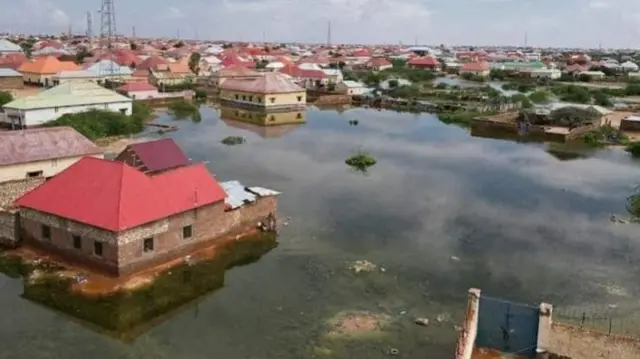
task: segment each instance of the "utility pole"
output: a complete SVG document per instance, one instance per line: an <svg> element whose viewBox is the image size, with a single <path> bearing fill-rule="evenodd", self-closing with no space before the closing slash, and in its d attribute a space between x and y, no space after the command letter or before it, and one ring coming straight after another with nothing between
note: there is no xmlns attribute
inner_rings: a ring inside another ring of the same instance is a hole
<svg viewBox="0 0 640 359"><path fill-rule="evenodd" d="M524 46L525 48L528 47L528 33L529 32L525 31L524 36Z"/></svg>
<svg viewBox="0 0 640 359"><path fill-rule="evenodd" d="M331 22L329 19L328 23L327 34L327 45L331 45L332 40L331 37L332 36L331 29Z"/></svg>
<svg viewBox="0 0 640 359"><path fill-rule="evenodd" d="M180 29L177 29L176 34L177 39L179 40L180 38Z"/></svg>
<svg viewBox="0 0 640 359"><path fill-rule="evenodd" d="M86 20L87 24L86 35L90 41L93 37L93 29L92 16L90 11L87 11L86 14Z"/></svg>
<svg viewBox="0 0 640 359"><path fill-rule="evenodd" d="M132 38L136 38L136 29L135 25L133 26L132 27Z"/></svg>

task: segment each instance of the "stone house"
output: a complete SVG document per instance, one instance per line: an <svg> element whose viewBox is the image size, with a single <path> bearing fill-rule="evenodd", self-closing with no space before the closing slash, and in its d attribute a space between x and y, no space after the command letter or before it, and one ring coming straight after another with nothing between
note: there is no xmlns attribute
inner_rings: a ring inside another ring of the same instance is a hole
<svg viewBox="0 0 640 359"><path fill-rule="evenodd" d="M205 243L225 235L241 234L261 223L268 223L274 228L277 192L259 188L235 188L234 193L227 193L202 163L177 168L151 176L145 174L122 162L85 157L69 168L17 200L15 204L19 207L22 241L33 245L65 258L103 271L112 275L124 275L186 255Z"/></svg>
<svg viewBox="0 0 640 359"><path fill-rule="evenodd" d="M157 140L132 144L128 145L121 153L116 156L115 160L123 162L139 170L144 173L150 174L162 172L171 169L191 164L191 162L180 148L171 138Z"/></svg>
<svg viewBox="0 0 640 359"><path fill-rule="evenodd" d="M30 178L51 178L85 156L103 157L102 150L87 138L70 127L45 127L22 130L0 132L0 183L11 181L20 181Z"/></svg>
<svg viewBox="0 0 640 359"><path fill-rule="evenodd" d="M20 89L24 88L24 84L22 78L22 74L10 68L0 68L0 90L11 90Z"/></svg>

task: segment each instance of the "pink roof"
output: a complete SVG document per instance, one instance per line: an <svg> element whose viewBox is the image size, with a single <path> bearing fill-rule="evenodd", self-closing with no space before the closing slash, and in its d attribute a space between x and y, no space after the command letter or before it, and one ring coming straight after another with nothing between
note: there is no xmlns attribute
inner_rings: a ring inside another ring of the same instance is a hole
<svg viewBox="0 0 640 359"><path fill-rule="evenodd" d="M296 84L289 78L280 73L272 72L264 75L248 79L229 79L220 85L221 89L234 90L245 92L265 94L282 93L289 93L304 92L305 90Z"/></svg>
<svg viewBox="0 0 640 359"><path fill-rule="evenodd" d="M325 73L319 70L302 69L294 64L288 64L279 70L279 72L290 76L296 78L322 79L326 77Z"/></svg>
<svg viewBox="0 0 640 359"><path fill-rule="evenodd" d="M154 86L148 83L144 82L129 82L117 88L117 91L130 93L128 92L145 91L153 91L158 89Z"/></svg>
<svg viewBox="0 0 640 359"><path fill-rule="evenodd" d="M153 176L149 176L121 162L85 157L40 186L22 196L16 201L17 205L107 230L117 232L136 227L202 206L224 200L226 193L202 163L185 167L181 167Z"/></svg>
<svg viewBox="0 0 640 359"><path fill-rule="evenodd" d="M430 56L425 56L427 57L417 57L413 58L407 62L410 65L418 65L435 66L439 66L440 62L436 59Z"/></svg>
<svg viewBox="0 0 640 359"><path fill-rule="evenodd" d="M470 63L464 63L461 69L463 71L476 72L480 72L484 71L489 70L489 64L486 62L474 62Z"/></svg>

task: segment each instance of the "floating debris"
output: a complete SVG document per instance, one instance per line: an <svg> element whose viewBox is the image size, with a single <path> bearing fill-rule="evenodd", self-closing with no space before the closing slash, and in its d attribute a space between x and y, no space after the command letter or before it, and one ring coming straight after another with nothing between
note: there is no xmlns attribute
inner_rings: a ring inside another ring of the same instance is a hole
<svg viewBox="0 0 640 359"><path fill-rule="evenodd" d="M340 336L359 336L375 334L381 334L382 328L391 322L391 317L387 315L378 313L373 313L365 311L344 311L338 313L326 322L332 329L328 334L333 337Z"/></svg>
<svg viewBox="0 0 640 359"><path fill-rule="evenodd" d="M345 163L355 169L362 172L366 172L367 169L377 163L376 159L372 156L363 152L359 152L345 160Z"/></svg>
<svg viewBox="0 0 640 359"><path fill-rule="evenodd" d="M429 323L429 319L425 318L421 318L419 317L414 319L415 324L417 324L423 326L427 326Z"/></svg>
<svg viewBox="0 0 640 359"><path fill-rule="evenodd" d="M246 141L244 137L240 136L229 136L225 138L221 141L221 142L226 145L230 146L244 144Z"/></svg>
<svg viewBox="0 0 640 359"><path fill-rule="evenodd" d="M394 356L399 354L399 350L395 348L391 348L389 351L390 356L391 355L395 355Z"/></svg>
<svg viewBox="0 0 640 359"><path fill-rule="evenodd" d="M358 260L353 263L349 268L356 273L365 272L371 272L376 270L377 266L373 263L367 260Z"/></svg>

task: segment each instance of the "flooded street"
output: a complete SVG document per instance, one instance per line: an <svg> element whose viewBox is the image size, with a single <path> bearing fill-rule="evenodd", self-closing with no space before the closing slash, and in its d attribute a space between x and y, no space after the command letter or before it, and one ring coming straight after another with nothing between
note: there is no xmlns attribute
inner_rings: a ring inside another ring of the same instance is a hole
<svg viewBox="0 0 640 359"><path fill-rule="evenodd" d="M579 312L585 307L604 311L610 304L627 314L640 306L635 299L640 295L640 242L637 225L610 222L610 214L625 215L625 199L640 180L640 166L621 150L604 150L563 162L549 153L544 145L473 137L465 129L440 123L433 115L359 109L341 111L308 109L305 123L267 136L263 131L220 120L214 108L204 107L200 123L163 117L157 122L178 123L180 130L168 133L194 161L205 161L219 181L238 180L249 186L257 185L281 191L278 212L283 224L278 237L279 245L254 263L227 271L223 287L168 315L154 327L127 343L110 338L75 320L22 298L23 282L0 275L0 306L7 308L0 317L1 358L22 359L90 357L95 359L138 358L222 358L227 359L388 358L395 349L399 358L451 358L470 286L480 288L484 294L527 303L547 302ZM365 174L353 171L343 161L360 150L371 154L378 162ZM349 267L358 260L369 260L376 268L356 273ZM220 141L228 136L244 136L246 144L225 147ZM353 322L335 324L342 312ZM416 317L429 319L428 326L414 324ZM358 126L347 123L357 118Z"/></svg>

